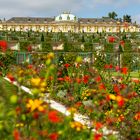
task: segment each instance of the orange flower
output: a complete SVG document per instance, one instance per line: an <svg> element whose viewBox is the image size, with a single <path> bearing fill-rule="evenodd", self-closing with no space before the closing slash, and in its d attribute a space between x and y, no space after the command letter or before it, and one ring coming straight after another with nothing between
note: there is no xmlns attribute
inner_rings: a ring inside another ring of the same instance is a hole
<svg viewBox="0 0 140 140"><path fill-rule="evenodd" d="M135 117L134 115L135 120L140 121L140 112L138 112L139 113L136 113Z"/></svg>
<svg viewBox="0 0 140 140"><path fill-rule="evenodd" d="M121 114L118 119L119 123L120 122L124 120L124 116Z"/></svg>
<svg viewBox="0 0 140 140"><path fill-rule="evenodd" d="M50 122L55 123L59 123L61 120L59 116L58 117L58 112L54 110L55 111L50 111L48 114L48 118Z"/></svg>

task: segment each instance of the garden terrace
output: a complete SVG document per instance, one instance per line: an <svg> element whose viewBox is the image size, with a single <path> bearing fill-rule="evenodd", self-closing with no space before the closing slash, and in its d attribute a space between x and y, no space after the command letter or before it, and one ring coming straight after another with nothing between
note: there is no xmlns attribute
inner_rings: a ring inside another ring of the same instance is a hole
<svg viewBox="0 0 140 140"><path fill-rule="evenodd" d="M120 42L119 46L118 44L119 39L114 42L114 37L110 37L104 40L102 34L86 34L68 34L68 36L77 36L80 42L89 43L88 39L94 38L99 39L97 43L103 43L104 50L90 51L87 49L84 51L56 51L50 52L31 50L26 49L30 43L22 46L23 51L16 52L8 50L2 51L0 65L1 71L1 75L6 77L13 83L17 82L17 88L0 78L0 90L0 101L1 99L0 107L2 111L0 118L0 138L13 139L17 137L28 139L54 140L52 138L63 140L68 139L79 140L104 139L113 140L121 140L140 139L140 127L139 123L140 119L140 93L139 50L133 51L131 41L127 38L126 34L121 33L121 36L124 42ZM62 104L72 113L71 115L79 113L88 117L91 123L91 128L89 129L80 123L75 122L70 116L68 117L58 113L57 111L50 108L49 103L44 102L44 98L51 101L53 100ZM108 130L117 131L119 135L117 137L113 133L105 134L103 128L107 128ZM32 95L23 93L21 89L28 89ZM85 58L89 56L91 59L92 63L85 62ZM67 35L60 33L61 39L66 39ZM49 39L51 39L54 34L48 33ZM118 51L112 48L116 43ZM134 32L132 39L135 39L136 35ZM41 37L40 32L37 36ZM97 131L90 131L92 129ZM15 62L20 59L20 61Z"/></svg>

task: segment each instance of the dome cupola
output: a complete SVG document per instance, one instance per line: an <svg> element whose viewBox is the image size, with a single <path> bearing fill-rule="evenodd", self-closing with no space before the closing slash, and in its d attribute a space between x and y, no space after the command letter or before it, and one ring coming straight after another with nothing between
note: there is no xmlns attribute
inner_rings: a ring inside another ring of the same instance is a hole
<svg viewBox="0 0 140 140"><path fill-rule="evenodd" d="M70 21L77 22L77 17L69 12L63 12L63 13L55 17L55 21L59 22L60 21Z"/></svg>

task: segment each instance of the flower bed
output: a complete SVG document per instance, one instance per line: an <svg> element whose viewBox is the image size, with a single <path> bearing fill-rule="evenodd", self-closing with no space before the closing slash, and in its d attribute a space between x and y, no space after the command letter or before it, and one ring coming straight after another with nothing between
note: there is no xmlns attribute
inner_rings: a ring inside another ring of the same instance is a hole
<svg viewBox="0 0 140 140"><path fill-rule="evenodd" d="M139 98L140 94L140 84L139 79L133 81L129 76L129 72L127 68L116 69L122 73L122 77L112 78L111 71L116 67L109 64L105 64L104 71L100 70L84 62L81 57L77 57L74 62L68 63L55 64L53 58L54 60L54 53L50 53L43 58L44 62L41 69L40 66L42 64L32 65L25 65L21 67L15 68L15 71L7 76L12 81L17 80L19 85L25 85L30 88L33 95L34 100L31 101L30 99L30 104L34 104L34 101L39 99L43 97L47 94L49 94L49 98L52 98L63 103L66 107L71 109L73 113L74 112L80 112L87 115L90 119L92 123L91 128L98 130L101 128L106 127L112 130L118 131L121 139L137 139L140 137L139 133L140 127L139 123L140 119L140 112L139 108L140 102ZM89 130L87 129L88 132L86 139L90 139L95 134L89 134ZM100 131L98 140L103 136ZM82 134L82 139L84 140L85 138ZM77 133L74 137L79 136ZM111 140L113 136L109 136ZM63 62L62 60L59 62Z"/></svg>

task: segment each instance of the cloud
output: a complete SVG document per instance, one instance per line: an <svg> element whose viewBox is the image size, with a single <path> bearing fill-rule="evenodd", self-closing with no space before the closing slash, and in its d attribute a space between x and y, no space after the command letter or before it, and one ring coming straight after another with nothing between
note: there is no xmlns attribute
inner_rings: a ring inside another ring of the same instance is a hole
<svg viewBox="0 0 140 140"><path fill-rule="evenodd" d="M4 0L6 1L2 1L0 5L0 17L5 17L22 16L30 16L47 15L45 16L51 15L62 12L63 11L70 11L75 12L79 11L82 7L82 3L80 3L80 0L47 0L39 0L41 1L35 0Z"/></svg>
<svg viewBox="0 0 140 140"><path fill-rule="evenodd" d="M119 15L128 14L132 16L133 18L133 15L138 15L139 13L139 9L138 5L140 5L140 0L94 0L1 0L0 7L0 18L2 18L6 17L6 19L9 18L16 16L36 16L45 17L43 16L50 17L56 16L60 13L64 11L70 11L78 16L83 17L100 17L105 15L109 12L114 11ZM139 20L139 16L136 16L135 19ZM137 12L134 11L138 10L137 11ZM127 11L126 12L126 13L123 12Z"/></svg>

